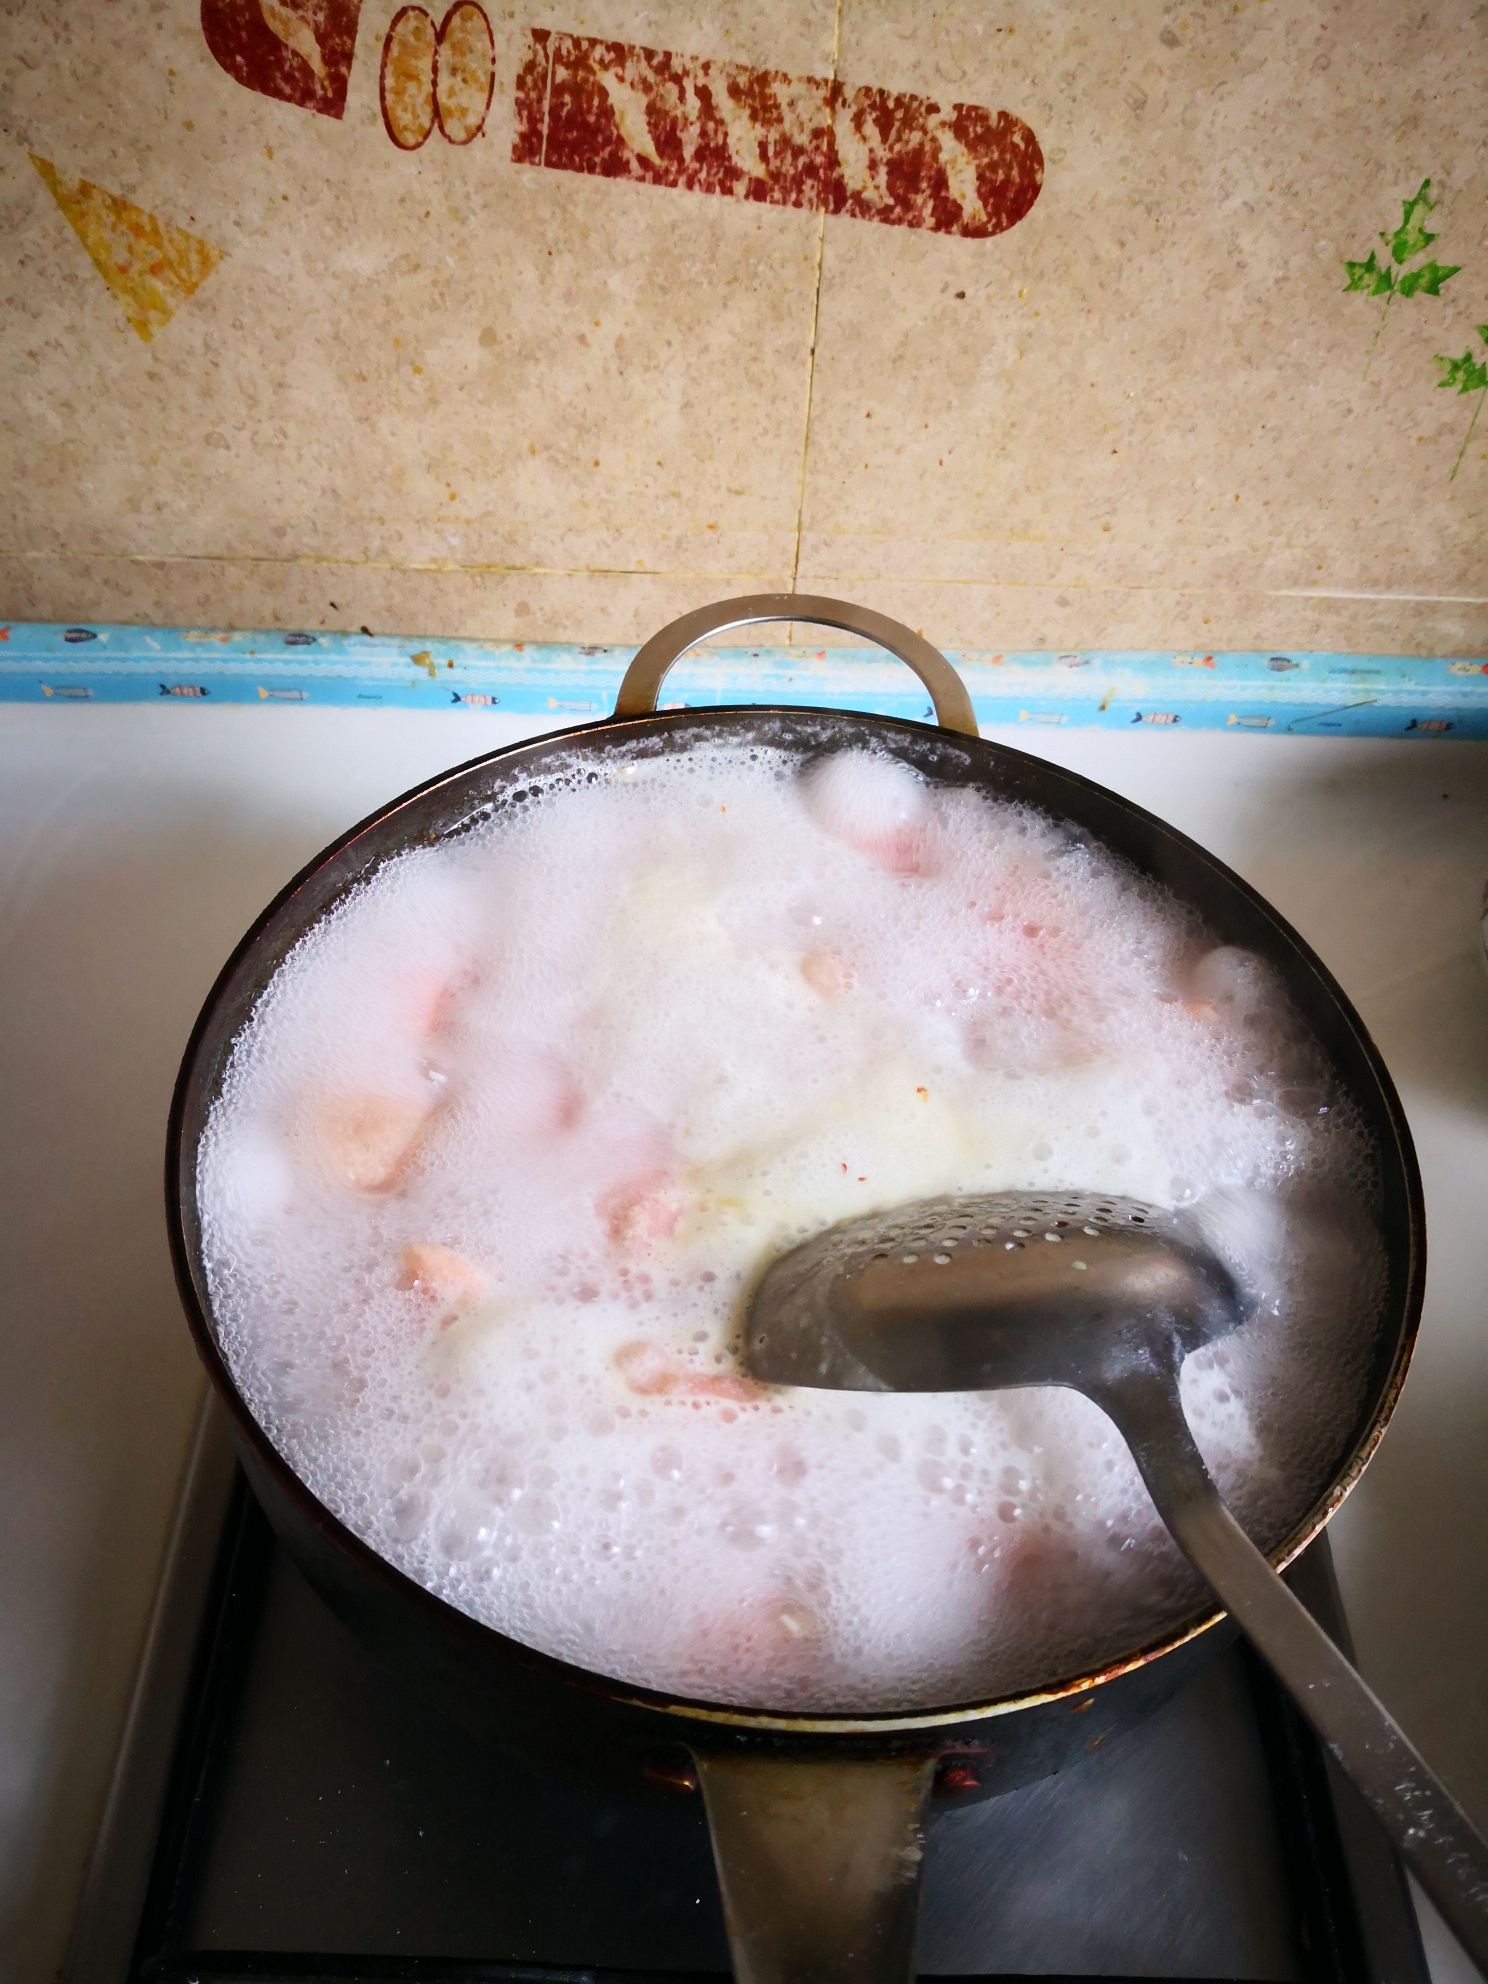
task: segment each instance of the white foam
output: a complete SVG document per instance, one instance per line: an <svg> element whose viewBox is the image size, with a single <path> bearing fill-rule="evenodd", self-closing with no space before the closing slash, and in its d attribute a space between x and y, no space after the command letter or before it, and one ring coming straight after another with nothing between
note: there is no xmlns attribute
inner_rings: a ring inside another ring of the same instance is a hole
<svg viewBox="0 0 1488 1984"><path fill-rule="evenodd" d="M1053 1391L970 1399L751 1392L732 1359L743 1292L773 1251L821 1225L873 1207L953 1189L1096 1187L1197 1208L1265 1301L1257 1323L1186 1367L1185 1400L1211 1466L1253 1529L1275 1534L1306 1505L1357 1408L1380 1250L1354 1206L1369 1186L1368 1150L1260 960L1209 945L1190 918L1109 856L1028 809L928 786L886 755L840 752L801 777L783 753L713 748L618 767L598 783L561 778L461 840L394 859L295 949L244 1031L203 1145L200 1199L214 1308L235 1379L283 1452L316 1493L375 1548L457 1605L526 1643L623 1678L730 1701L823 1709L934 1705L1047 1681L1137 1642L1192 1601L1193 1585L1156 1522L1126 1450L1095 1406Z"/></svg>

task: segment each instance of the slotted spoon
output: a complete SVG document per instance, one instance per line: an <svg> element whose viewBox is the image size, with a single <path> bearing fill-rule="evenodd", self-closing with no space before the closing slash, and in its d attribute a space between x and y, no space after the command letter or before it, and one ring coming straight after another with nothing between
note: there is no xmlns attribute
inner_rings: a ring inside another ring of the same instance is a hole
<svg viewBox="0 0 1488 1984"><path fill-rule="evenodd" d="M1163 1522L1364 1796L1480 1971L1488 1977L1488 1846L1364 1682L1246 1535L1220 1495L1190 1432L1180 1401L1179 1373L1190 1352L1241 1327L1250 1309L1242 1289L1192 1224L1160 1208L1110 1195L1014 1193L920 1201L829 1228L775 1260L753 1292L745 1360L754 1377L770 1383L824 1389L935 1392L1055 1385L1083 1392L1107 1413L1127 1442Z"/></svg>

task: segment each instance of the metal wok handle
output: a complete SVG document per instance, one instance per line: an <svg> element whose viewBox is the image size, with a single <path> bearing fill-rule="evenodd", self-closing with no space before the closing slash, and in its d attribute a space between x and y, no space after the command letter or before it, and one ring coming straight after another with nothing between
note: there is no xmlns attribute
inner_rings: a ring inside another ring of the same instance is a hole
<svg viewBox="0 0 1488 1984"><path fill-rule="evenodd" d="M641 716L654 712L661 684L672 665L686 651L713 634L764 622L794 621L822 625L861 636L894 654L912 669L929 692L939 726L973 737L980 735L969 693L951 664L928 641L903 624L867 608L830 598L796 594L763 594L717 602L683 615L656 633L638 650L622 681L614 711L617 717Z"/></svg>
<svg viewBox="0 0 1488 1984"><path fill-rule="evenodd" d="M852 1984L907 1984L913 1979L925 1805L935 1767L934 1757L805 1758L749 1752L699 1752L695 1753L717 1865L734 1976L742 1984L824 1984L824 1980L852 1980Z"/></svg>

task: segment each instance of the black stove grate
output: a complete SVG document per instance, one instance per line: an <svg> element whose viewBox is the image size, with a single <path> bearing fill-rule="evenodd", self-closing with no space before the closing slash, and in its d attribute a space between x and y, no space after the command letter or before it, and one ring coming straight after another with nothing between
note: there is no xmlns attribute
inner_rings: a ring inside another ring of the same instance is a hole
<svg viewBox="0 0 1488 1984"><path fill-rule="evenodd" d="M210 1575L198 1578L193 1612L174 1618L174 1713L145 1718L171 1762L154 1799L130 1794L127 1756L68 1972L72 1984L474 1984L674 1984L728 1976L723 1929L699 1799L642 1782L602 1789L543 1763L540 1741L512 1754L480 1746L359 1647L298 1578L240 1478L235 1479ZM1079 1984L1098 1978L1169 1984L1429 1984L1407 1887L1387 1843L1260 1664L1241 1648L1220 1656L1160 1715L1061 1778L932 1821L920 1944L924 1975ZM1301 1596L1339 1637L1344 1626L1325 1546L1316 1546L1292 1573ZM122 1908L119 1868L131 1853L149 1872Z"/></svg>

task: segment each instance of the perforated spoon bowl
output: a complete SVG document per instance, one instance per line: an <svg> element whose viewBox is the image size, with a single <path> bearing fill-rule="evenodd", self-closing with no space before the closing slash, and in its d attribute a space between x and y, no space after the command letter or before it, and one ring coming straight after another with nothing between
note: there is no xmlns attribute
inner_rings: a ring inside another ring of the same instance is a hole
<svg viewBox="0 0 1488 1984"><path fill-rule="evenodd" d="M1126 1439L1162 1520L1362 1793L1481 1972L1488 1977L1488 1846L1350 1664L1245 1534L1224 1502L1190 1433L1180 1401L1180 1368L1190 1352L1244 1325L1250 1309L1244 1292L1190 1221L1160 1208L1107 1194L1011 1193L916 1202L829 1228L774 1261L753 1292L746 1334L746 1364L764 1382L821 1389L935 1392L1055 1385L1080 1391L1102 1407Z"/></svg>

